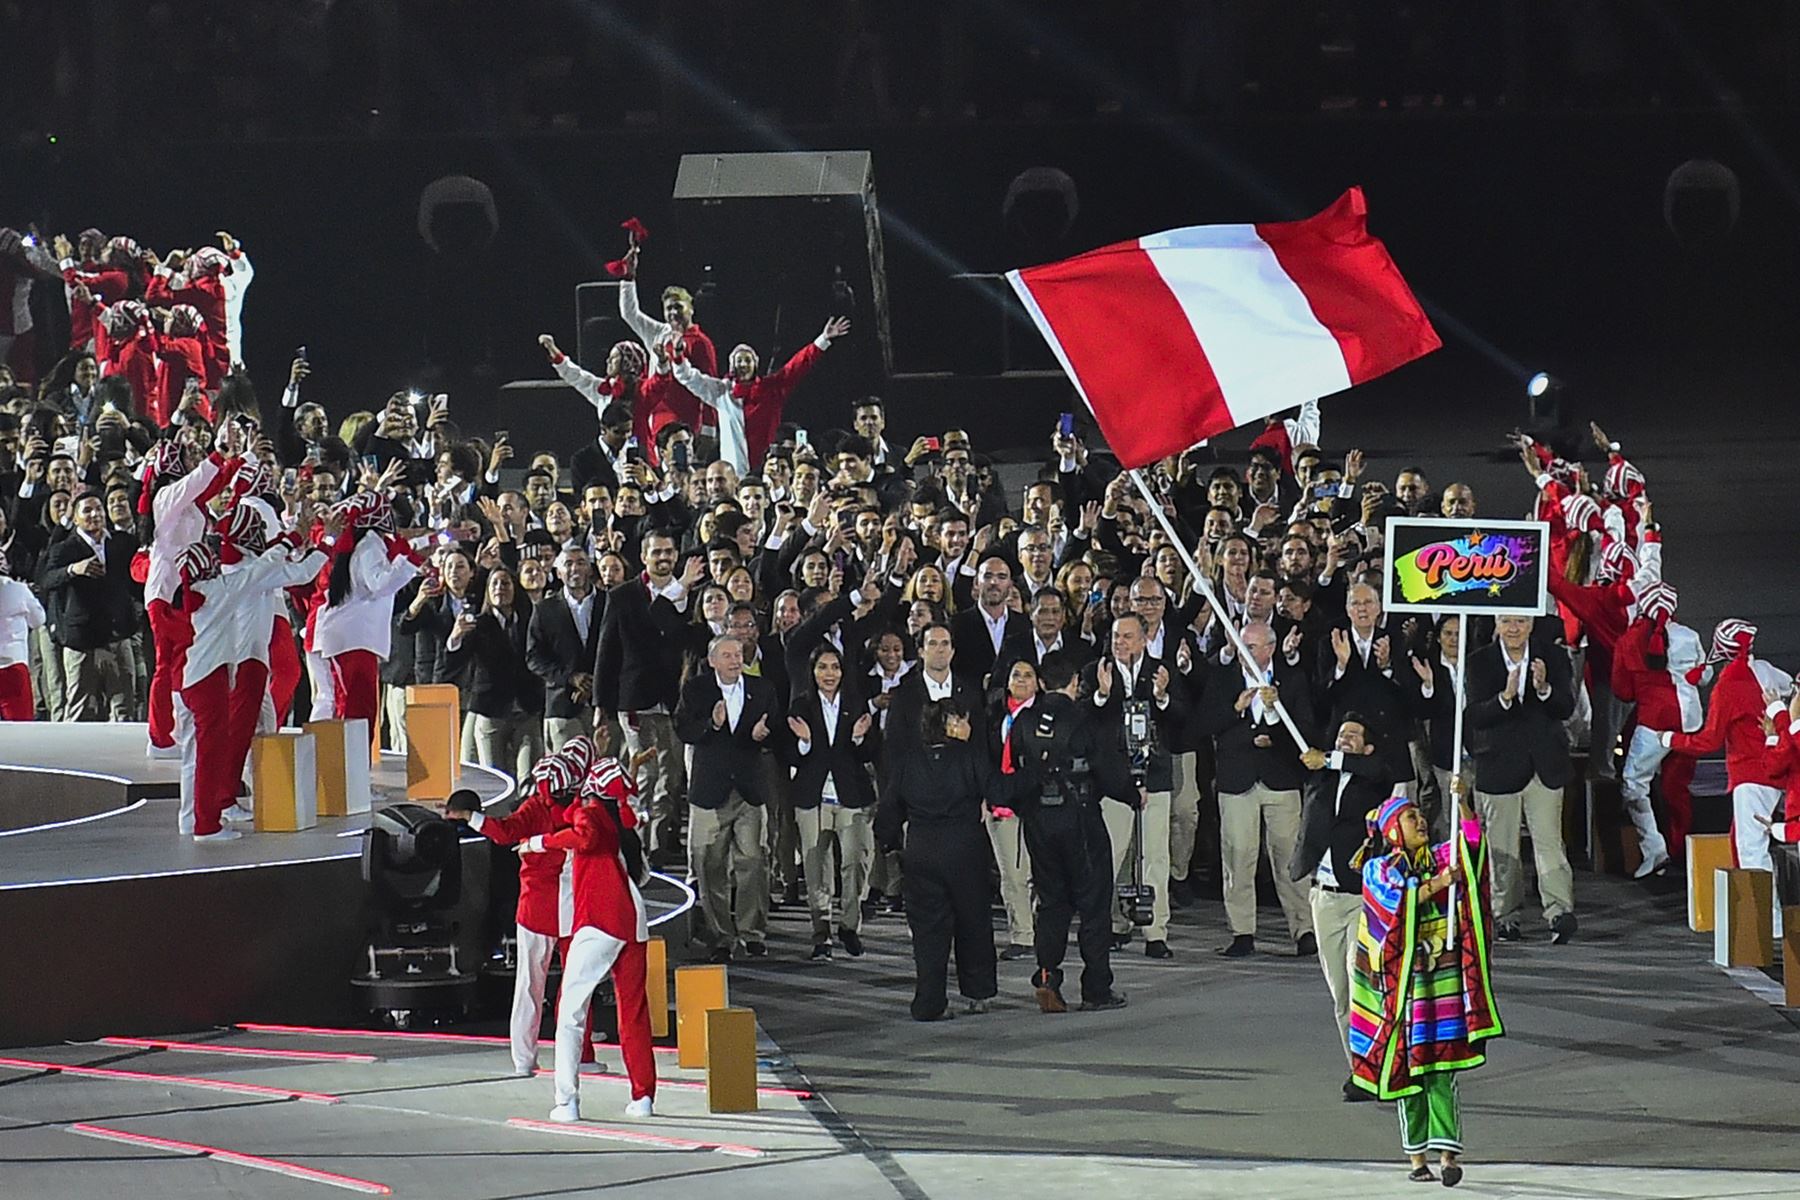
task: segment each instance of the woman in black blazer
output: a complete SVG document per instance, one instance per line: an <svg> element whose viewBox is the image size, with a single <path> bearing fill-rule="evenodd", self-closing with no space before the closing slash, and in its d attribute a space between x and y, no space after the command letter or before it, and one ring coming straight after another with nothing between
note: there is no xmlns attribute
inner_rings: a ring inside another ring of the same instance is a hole
<svg viewBox="0 0 1800 1200"><path fill-rule="evenodd" d="M467 674L467 702L472 713L476 759L481 765L515 773L514 778L524 780L543 753L542 735L544 700L542 681L530 670L526 660L526 642L531 610L509 569L496 566L487 576L483 609L478 616L466 609L454 622L445 643L445 668L453 674Z"/></svg>
<svg viewBox="0 0 1800 1200"><path fill-rule="evenodd" d="M836 843L841 911L838 940L852 957L861 955L862 902L874 856L873 818L875 794L870 774L878 734L873 713L845 672L842 654L830 643L820 643L809 657L809 682L797 688L789 713L784 753L795 773L789 791L799 832L814 940L813 959L831 958L832 873L830 863L832 844Z"/></svg>

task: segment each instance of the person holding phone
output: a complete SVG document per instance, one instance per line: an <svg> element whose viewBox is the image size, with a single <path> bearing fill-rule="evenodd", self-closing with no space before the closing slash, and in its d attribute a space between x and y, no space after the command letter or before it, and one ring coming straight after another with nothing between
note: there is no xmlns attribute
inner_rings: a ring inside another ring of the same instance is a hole
<svg viewBox="0 0 1800 1200"><path fill-rule="evenodd" d="M662 292L663 321L642 312L637 291L638 246L633 244L622 261L626 272L619 285L619 315L639 338L652 361L642 383L646 424L642 440L660 442L661 429L672 422L681 422L696 431L703 458L716 457L719 450L719 421L713 409L704 404L672 375L675 361L686 360L701 374L711 376L717 373L716 349L711 339L694 320L693 296L684 287L670 286Z"/></svg>
<svg viewBox="0 0 1800 1200"><path fill-rule="evenodd" d="M339 508L345 531L334 548L326 602L315 618L314 648L331 666L335 719L365 719L373 731L379 718L379 662L388 657L391 646L393 597L419 572L420 564L410 547L399 539L392 506L381 492L360 492Z"/></svg>

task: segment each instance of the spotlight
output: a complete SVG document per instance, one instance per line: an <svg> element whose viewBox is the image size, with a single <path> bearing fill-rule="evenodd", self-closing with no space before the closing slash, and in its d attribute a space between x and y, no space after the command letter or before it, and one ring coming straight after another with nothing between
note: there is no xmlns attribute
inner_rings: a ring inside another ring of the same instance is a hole
<svg viewBox="0 0 1800 1200"><path fill-rule="evenodd" d="M1541 371L1532 376L1528 382L1526 388L1528 396L1534 399L1541 397L1550 391L1555 382L1549 374Z"/></svg>
<svg viewBox="0 0 1800 1200"><path fill-rule="evenodd" d="M479 976L461 971L458 961L459 924L449 915L461 899L462 859L459 829L425 806L405 802L375 811L364 839L361 870L373 904L366 948L367 972L351 980L369 1010L380 1014L396 1028L407 1028L415 1011L467 1010L474 999Z"/></svg>

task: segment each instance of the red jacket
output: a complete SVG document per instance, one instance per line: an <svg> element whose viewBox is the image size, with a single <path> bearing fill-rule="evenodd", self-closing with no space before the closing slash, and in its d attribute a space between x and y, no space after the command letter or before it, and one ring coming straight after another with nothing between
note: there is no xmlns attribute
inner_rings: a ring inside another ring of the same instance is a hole
<svg viewBox="0 0 1800 1200"><path fill-rule="evenodd" d="M787 398L803 378L814 369L823 353L815 342L809 341L779 369L765 376L746 382L734 380L732 393L743 405L749 465L754 469L760 464L775 439Z"/></svg>
<svg viewBox="0 0 1800 1200"><path fill-rule="evenodd" d="M1666 662L1668 650L1667 628L1640 617L1628 627L1612 651L1611 686L1615 696L1622 702L1636 704L1636 724L1654 731L1682 731L1685 727L1677 682ZM1665 666L1652 666L1648 660L1653 652L1665 658ZM1694 685L1684 682L1680 686L1689 688L1691 696Z"/></svg>
<svg viewBox="0 0 1800 1200"><path fill-rule="evenodd" d="M587 798L573 807L572 824L543 838L544 850L571 851L574 859L574 930L590 926L628 943L647 941L646 913L641 895L628 875L620 844L619 827L604 801ZM590 771L590 782L597 773L607 780L602 789L608 797L618 801L621 813L627 813L636 788L615 759L604 759Z"/></svg>
<svg viewBox="0 0 1800 1200"><path fill-rule="evenodd" d="M102 376L123 375L131 386L135 413L149 418L156 395L160 371L158 356L159 336L149 329L141 329L138 333L126 340L107 338L104 357L99 359Z"/></svg>
<svg viewBox="0 0 1800 1200"><path fill-rule="evenodd" d="M684 423L698 435L703 427L716 430L716 415L669 373L652 372L642 382L643 404L643 431L639 441L650 457L655 460L655 434L675 420ZM688 328L680 344L671 348L671 357L684 357L704 374L717 375L716 351L710 337L695 323ZM634 419L634 432L638 432L637 423Z"/></svg>
<svg viewBox="0 0 1800 1200"><path fill-rule="evenodd" d="M1780 777L1770 771L1761 721L1764 708L1761 685L1752 669L1749 654L1742 654L1722 669L1709 701L1705 725L1696 734L1672 733L1669 744L1672 749L1692 755L1710 754L1725 747L1729 786L1733 788L1745 783L1781 787Z"/></svg>
<svg viewBox="0 0 1800 1200"><path fill-rule="evenodd" d="M1791 720L1786 711L1774 716L1775 732L1765 737L1765 755L1770 773L1783 779L1785 784L1784 820L1791 822L1800 820L1800 721ZM1792 841L1800 839L1790 836L1786 840Z"/></svg>
<svg viewBox="0 0 1800 1200"><path fill-rule="evenodd" d="M157 379L146 405L150 417L158 426L167 427L184 393L189 377L199 377L204 385L206 369L203 346L199 338L194 336L180 337L163 334L158 341L157 356L160 361ZM203 399L199 403L201 414L208 422L212 419L210 404Z"/></svg>
<svg viewBox="0 0 1800 1200"><path fill-rule="evenodd" d="M1623 582L1606 585L1578 585L1553 570L1548 577L1548 592L1578 621L1588 640L1588 653L1585 669L1590 678L1607 681L1612 679L1615 647L1627 629L1629 609L1635 598L1629 586Z"/></svg>
<svg viewBox="0 0 1800 1200"><path fill-rule="evenodd" d="M515 919L521 927L544 936L561 937L573 933L575 908L568 857L561 849L519 855L519 895ZM499 846L512 846L538 835L548 837L568 827L572 805L554 805L540 790L506 817L484 817L479 832Z"/></svg>
<svg viewBox="0 0 1800 1200"><path fill-rule="evenodd" d="M216 276L203 275L184 282L183 286L172 286L170 276L158 274L152 277L146 291L145 302L155 307L172 307L178 304L190 304L199 310L204 322L201 336L206 367L206 390L215 390L229 370L229 350L226 335L226 305L222 281Z"/></svg>
<svg viewBox="0 0 1800 1200"><path fill-rule="evenodd" d="M85 263L81 268L71 265L63 267L62 276L69 291L70 329L70 349L78 350L87 348L95 339L96 318L100 309L127 296L130 288L130 277L123 269ZM75 298L72 293L77 285L85 285L93 298L85 301Z"/></svg>

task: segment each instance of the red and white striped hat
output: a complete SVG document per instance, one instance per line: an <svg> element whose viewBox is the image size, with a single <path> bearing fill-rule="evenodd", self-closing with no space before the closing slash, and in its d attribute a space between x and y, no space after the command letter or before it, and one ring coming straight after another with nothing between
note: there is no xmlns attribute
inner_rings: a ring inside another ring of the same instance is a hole
<svg viewBox="0 0 1800 1200"><path fill-rule="evenodd" d="M268 548L269 540L267 521L255 506L239 502L232 506L221 523L220 530L222 538L242 554L250 556L260 555Z"/></svg>
<svg viewBox="0 0 1800 1200"><path fill-rule="evenodd" d="M1671 585L1660 581L1647 587L1637 600L1639 615L1650 620L1664 622L1673 619L1678 603L1678 593Z"/></svg>
<svg viewBox="0 0 1800 1200"><path fill-rule="evenodd" d="M194 542L183 549L177 557L177 566L184 584L191 584L215 577L219 574L220 560L218 553L206 542Z"/></svg>
<svg viewBox="0 0 1800 1200"><path fill-rule="evenodd" d="M336 507L347 528L372 530L384 534L393 534L397 532L392 506L386 497L374 492L365 491L354 494Z"/></svg>
<svg viewBox="0 0 1800 1200"><path fill-rule="evenodd" d="M121 235L111 238L107 244L107 248L135 261L143 257L142 249L136 241L130 237Z"/></svg>
<svg viewBox="0 0 1800 1200"><path fill-rule="evenodd" d="M202 246L194 251L187 259L186 270L190 277L230 274L232 269L230 257L220 248L211 246Z"/></svg>
<svg viewBox="0 0 1800 1200"><path fill-rule="evenodd" d="M627 375L633 375L641 379L648 374L648 354L639 342L632 340L624 340L616 343L612 349L621 356L621 369Z"/></svg>
<svg viewBox="0 0 1800 1200"><path fill-rule="evenodd" d="M178 304L169 309L168 331L171 336L184 337L197 335L204 323L201 313L195 306L186 304Z"/></svg>
<svg viewBox="0 0 1800 1200"><path fill-rule="evenodd" d="M1735 660L1742 653L1746 653L1752 648L1757 631L1757 627L1741 619L1730 618L1722 621L1715 627L1709 661L1715 663Z"/></svg>
<svg viewBox="0 0 1800 1200"><path fill-rule="evenodd" d="M1561 505L1564 521L1568 528L1578 533L1599 532L1604 528L1604 522L1599 505L1590 495L1577 492L1563 498Z"/></svg>
<svg viewBox="0 0 1800 1200"><path fill-rule="evenodd" d="M1645 478L1635 466L1621 457L1616 457L1610 461L1603 477L1603 487L1609 498L1626 499L1642 493L1645 489Z"/></svg>
<svg viewBox="0 0 1800 1200"><path fill-rule="evenodd" d="M567 798L582 781L584 775L559 753L541 758L532 770L532 781L551 797L561 796Z"/></svg>
<svg viewBox="0 0 1800 1200"><path fill-rule="evenodd" d="M1608 584L1630 579L1637 569L1638 563L1635 555L1623 540L1610 539L1602 547L1596 569L1596 582Z"/></svg>
<svg viewBox="0 0 1800 1200"><path fill-rule="evenodd" d="M565 744L558 753L573 767L578 777L584 778L592 765L597 753L593 741L587 735L577 735Z"/></svg>
<svg viewBox="0 0 1800 1200"><path fill-rule="evenodd" d="M148 324L149 311L141 301L126 299L108 306L103 310L101 318L110 337L117 341L127 340L135 335Z"/></svg>

